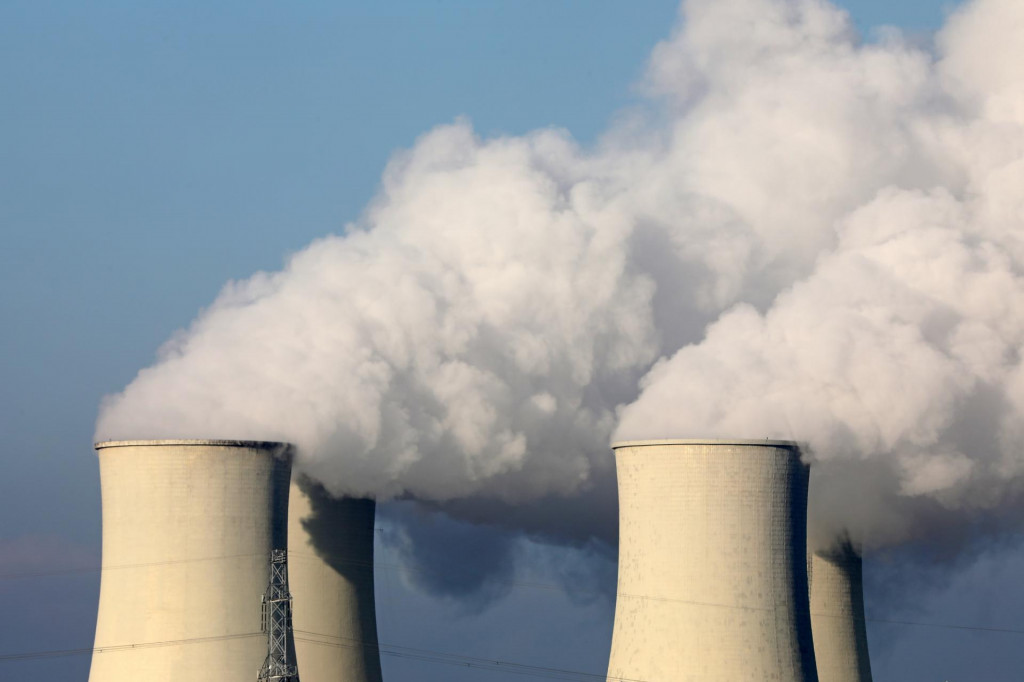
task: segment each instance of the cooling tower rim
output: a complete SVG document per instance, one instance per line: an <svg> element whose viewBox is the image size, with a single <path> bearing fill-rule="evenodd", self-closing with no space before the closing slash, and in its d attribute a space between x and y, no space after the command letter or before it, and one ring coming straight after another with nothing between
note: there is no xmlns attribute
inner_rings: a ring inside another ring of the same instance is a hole
<svg viewBox="0 0 1024 682"><path fill-rule="evenodd" d="M290 452L294 449L294 445L286 442L224 439L156 439L154 440L114 440L102 441L94 443L94 450L121 447L136 447L141 446L148 447L171 446L217 446L256 449L263 450L282 450Z"/></svg>
<svg viewBox="0 0 1024 682"><path fill-rule="evenodd" d="M758 439L704 439L659 439L618 441L611 444L612 450L630 447L681 445L721 445L758 446L793 449L797 450L801 449L801 445L798 441L784 440Z"/></svg>

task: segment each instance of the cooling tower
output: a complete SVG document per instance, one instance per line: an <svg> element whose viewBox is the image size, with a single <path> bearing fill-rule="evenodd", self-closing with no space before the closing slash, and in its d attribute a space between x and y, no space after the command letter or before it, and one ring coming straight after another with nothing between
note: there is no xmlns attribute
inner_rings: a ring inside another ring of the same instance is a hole
<svg viewBox="0 0 1024 682"><path fill-rule="evenodd" d="M289 554L290 586L293 599L293 624L302 682L380 682L382 678L378 649L374 596L373 558L375 502L364 499L333 499L319 486L297 476L290 494L289 529Z"/></svg>
<svg viewBox="0 0 1024 682"><path fill-rule="evenodd" d="M184 680L207 682L254 682L268 652L267 635L261 631L261 598L269 586L271 550L285 547L291 448L280 443L209 440L106 441L96 445L100 463L103 525L101 589L90 682L177 682Z"/></svg>
<svg viewBox="0 0 1024 682"><path fill-rule="evenodd" d="M661 440L614 443L619 490L620 530L618 589L608 679L687 682L815 682L816 675L807 592L806 553L807 470L794 443L782 441Z"/></svg>
<svg viewBox="0 0 1024 682"><path fill-rule="evenodd" d="M872 682L869 659L863 598L861 556L847 543L833 551L813 553L809 562L810 604L816 662L820 682Z"/></svg>

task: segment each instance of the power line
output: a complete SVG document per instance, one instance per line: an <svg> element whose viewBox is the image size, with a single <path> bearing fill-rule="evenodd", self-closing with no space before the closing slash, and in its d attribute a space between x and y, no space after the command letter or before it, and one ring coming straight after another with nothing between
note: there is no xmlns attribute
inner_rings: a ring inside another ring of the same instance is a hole
<svg viewBox="0 0 1024 682"><path fill-rule="evenodd" d="M382 656L500 672L549 679L570 680L606 680L606 675L566 669L533 665L506 660L476 657L435 650L380 643L371 643L352 638L346 639L309 631L294 630L294 639L319 645L346 648L368 648L376 650ZM122 651L259 637L263 633L242 633L227 635L69 649L0 654L0 663ZM870 619L879 623L1020 635L1024 634L1024 630L906 621ZM644 682L636 679L617 678L618 682Z"/></svg>
<svg viewBox="0 0 1024 682"><path fill-rule="evenodd" d="M0 581L69 575L122 570L155 566L184 564L198 562L217 561L226 559L259 557L266 556L266 552L205 557L104 566L99 565L40 571L28 571L4 574L0 573ZM378 568L397 571L409 571L429 574L434 572L427 569L398 564L351 559L335 559L335 563L366 568ZM518 587L562 591L562 586L550 584L496 579L492 582ZM289 551L288 556L317 557L317 555L305 552ZM597 595L602 593L587 590L583 592Z"/></svg>
<svg viewBox="0 0 1024 682"><path fill-rule="evenodd" d="M199 562L214 561L237 558L249 558L259 556L269 556L269 553L248 553L246 554L224 555L219 556L182 559L105 566L101 564L74 568L58 569L47 571L29 571L17 573L0 574L0 580L14 580L38 577L45 577L98 572L113 571L154 566L182 564Z"/></svg>
<svg viewBox="0 0 1024 682"><path fill-rule="evenodd" d="M923 627L959 630L1008 634L1024 634L1024 630L1007 628L999 628L950 624L932 623L911 621L880 619L872 618L866 620L873 623Z"/></svg>
<svg viewBox="0 0 1024 682"><path fill-rule="evenodd" d="M476 657L435 650L380 643L375 644L356 639L346 639L309 631L294 630L294 639L319 645L346 648L368 648L376 650L382 656L485 670L540 678L566 680L606 680L607 675L567 669L533 665L506 660ZM69 649L28 652L14 652L0 655L0 663L91 654L98 654L136 649L173 646L256 637L262 637L262 633L242 633L227 635ZM944 628L960 630L1022 635L1024 630L1005 628L996 628L906 621L872 619L876 622L897 625ZM636 679L621 678L620 682L644 682Z"/></svg>
<svg viewBox="0 0 1024 682"><path fill-rule="evenodd" d="M0 580L13 580L37 577L48 577L80 573L114 571L155 566L181 564L263 556L267 553L240 554L106 566L95 566L44 571L0 574ZM864 618L869 623L1009 634L1024 634L1024 630L1008 628L1002 628L875 618ZM687 600L662 596L617 592L615 597L687 604L691 605L751 611L771 611L772 608ZM406 565L340 558L337 563L368 568L378 568L395 571L408 571L429 573L433 571ZM555 584L496 579L492 582L518 588L525 588L564 592L564 587ZM580 590L584 595L603 596L603 592L595 590ZM315 557L315 554L291 551L289 555L309 557ZM813 613L817 616L832 617L832 614ZM0 661L7 660L0 656Z"/></svg>
<svg viewBox="0 0 1024 682"><path fill-rule="evenodd" d="M148 642L74 649L11 653L0 655L0 662L35 659L63 657L67 656L102 653L129 650L182 645L207 642L240 639L255 637L263 637L263 633L243 633L237 634Z"/></svg>
<svg viewBox="0 0 1024 682"><path fill-rule="evenodd" d="M607 675L565 669L532 665L505 660L475 657L429 649L423 649L387 644L376 645L352 638L342 638L299 630L295 630L295 639L320 645L344 648L367 648L379 650L380 655L443 664L554 679L573 680L607 680ZM622 682L642 682L644 681L622 678ZM314 637L301 637L302 633Z"/></svg>
<svg viewBox="0 0 1024 682"><path fill-rule="evenodd" d="M605 680L605 675L565 669L532 665L499 659L487 659L429 649L422 649L397 645L367 643L356 639L345 639L308 631L294 630L294 639L320 645L344 648L369 648L377 650L379 655L431 663L443 664L551 679L572 680ZM262 633L245 633L240 634L116 645L88 648L12 653L0 655L0 663L26 660L55 658L89 654L99 654L119 651L181 645L257 637L263 637ZM622 678L622 682L642 682L644 681Z"/></svg>

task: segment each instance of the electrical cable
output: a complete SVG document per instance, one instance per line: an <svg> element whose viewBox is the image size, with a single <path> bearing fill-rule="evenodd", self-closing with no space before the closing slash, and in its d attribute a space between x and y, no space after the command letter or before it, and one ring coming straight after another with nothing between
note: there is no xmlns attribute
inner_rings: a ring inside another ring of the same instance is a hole
<svg viewBox="0 0 1024 682"><path fill-rule="evenodd" d="M505 660L476 657L430 649L417 648L391 644L371 643L355 639L340 638L310 631L294 630L293 635L296 640L320 645L347 648L365 647L375 649L380 655L430 663L451 665L549 679L570 680L607 680L607 675L550 667L533 665ZM103 646L99 647L0 654L0 663L91 654L98 654L128 650L182 645L266 636L262 633L243 633L238 634ZM877 619L868 619L874 622L898 625L944 628L969 631L1024 635L1024 630ZM617 678L621 682L644 682L627 678Z"/></svg>
<svg viewBox="0 0 1024 682"><path fill-rule="evenodd" d="M171 565L258 556L263 554L237 554L231 555L131 564L75 568L45 571L0 574L0 580L11 580L38 577L69 575L77 573L113 571L154 566ZM865 622L881 624L1007 634L1024 635L1024 629L1002 628L982 626L873 618L866 618ZM615 597L691 604L697 606L754 611L771 611L769 607L754 607L731 604L726 604L620 592ZM397 571L429 571L399 564L378 563L356 560L340 560L339 563ZM496 582L518 588L540 589L559 592L565 591L563 587L552 584L507 580L496 580ZM93 649L67 650L72 653L50 652L40 654L71 655L76 652L87 652ZM600 595L605 594L594 590L583 590L583 594ZM313 554L292 551L292 555L312 557ZM23 654L10 654L6 657L0 654L0 661L11 660L9 656L19 656ZM833 615L813 613L814 616L834 617Z"/></svg>
<svg viewBox="0 0 1024 682"><path fill-rule="evenodd" d="M350 638L341 638L299 630L294 630L296 640L327 646L343 648L367 648L376 649L380 655L436 663L511 673L552 679L579 680L607 679L606 675L566 669L532 665L504 660L475 657L428 649L424 649L388 644L373 644ZM622 678L622 682L642 682L644 681ZM313 636L303 638L303 634Z"/></svg>
<svg viewBox="0 0 1024 682"><path fill-rule="evenodd" d="M0 662L47 658L52 658L76 655L104 653L118 651L182 645L188 644L259 637L265 637L265 633L244 633L236 634L151 642L135 643L86 648L0 654Z"/></svg>

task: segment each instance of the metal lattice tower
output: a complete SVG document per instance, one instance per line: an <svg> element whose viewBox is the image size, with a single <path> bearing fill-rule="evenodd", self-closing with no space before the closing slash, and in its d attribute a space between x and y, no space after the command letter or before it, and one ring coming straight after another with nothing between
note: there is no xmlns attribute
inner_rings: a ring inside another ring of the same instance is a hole
<svg viewBox="0 0 1024 682"><path fill-rule="evenodd" d="M258 676L258 682L299 682L296 665L288 663L288 634L292 627L291 610L291 596L288 589L287 566L287 555L285 550L275 549L271 552L271 572L270 583L263 597L263 630L268 635L268 654Z"/></svg>

